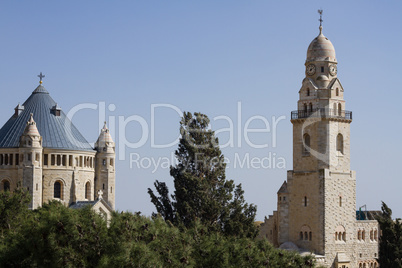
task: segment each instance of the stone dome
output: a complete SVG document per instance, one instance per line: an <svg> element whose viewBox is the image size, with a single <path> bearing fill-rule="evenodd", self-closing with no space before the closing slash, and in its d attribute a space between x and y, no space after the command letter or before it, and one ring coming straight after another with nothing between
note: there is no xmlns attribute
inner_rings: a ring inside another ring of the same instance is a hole
<svg viewBox="0 0 402 268"><path fill-rule="evenodd" d="M39 137L40 135L38 130L36 126L36 123L33 118L33 113L31 113L30 116L30 120L28 121L24 131L23 135L30 136L34 136Z"/></svg>
<svg viewBox="0 0 402 268"><path fill-rule="evenodd" d="M322 26L320 26L320 32L319 34L310 44L307 51L307 57L306 62L313 61L336 61L335 51L334 47L329 39L324 36L322 32Z"/></svg>
<svg viewBox="0 0 402 268"><path fill-rule="evenodd" d="M104 147L110 145L114 146L114 143L112 137L108 128L107 127L106 121L104 122L104 126L102 129L97 141L95 145L97 148Z"/></svg>

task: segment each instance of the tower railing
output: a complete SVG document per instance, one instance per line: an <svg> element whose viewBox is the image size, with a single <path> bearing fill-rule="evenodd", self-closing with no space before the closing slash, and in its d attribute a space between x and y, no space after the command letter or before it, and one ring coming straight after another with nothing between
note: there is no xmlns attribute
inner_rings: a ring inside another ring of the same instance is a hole
<svg viewBox="0 0 402 268"><path fill-rule="evenodd" d="M341 119L352 120L352 111L340 110L336 109L322 108L317 108L319 109L305 110L300 110L292 111L291 114L291 119L300 119L312 117L317 118L337 118Z"/></svg>

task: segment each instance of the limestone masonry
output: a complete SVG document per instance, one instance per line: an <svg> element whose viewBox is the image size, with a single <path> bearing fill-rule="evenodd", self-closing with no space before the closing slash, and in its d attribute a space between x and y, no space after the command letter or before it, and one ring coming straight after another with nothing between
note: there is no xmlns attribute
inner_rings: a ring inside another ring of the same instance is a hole
<svg viewBox="0 0 402 268"><path fill-rule="evenodd" d="M31 195L31 201L30 208L34 209L51 200L58 200L67 206L78 209L84 205L90 205L108 219L115 206L115 146L105 122L94 148L89 144L72 123L42 85L42 73L40 84L23 104L16 107L14 113L0 130L0 189L12 191L18 187L22 187L28 190Z"/></svg>
<svg viewBox="0 0 402 268"><path fill-rule="evenodd" d="M260 225L260 237L268 239L271 243L282 249L297 250L303 254L315 253L318 263L326 267L355 268L367 268L378 267L378 248L379 226L375 218L377 211L356 211L356 173L350 169L350 124L352 120L352 112L346 110L346 104L344 98L344 90L337 76L337 62L333 45L323 34L321 25L318 36L309 45L305 64L306 68L306 76L303 80L296 111L291 112L291 122L293 126L293 170L287 171L287 179L278 190L277 210Z"/></svg>

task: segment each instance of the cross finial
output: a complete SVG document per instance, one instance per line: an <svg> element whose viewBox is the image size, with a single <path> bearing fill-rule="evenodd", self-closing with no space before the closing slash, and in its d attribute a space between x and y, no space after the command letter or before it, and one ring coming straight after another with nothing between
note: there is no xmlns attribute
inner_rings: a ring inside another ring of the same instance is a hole
<svg viewBox="0 0 402 268"><path fill-rule="evenodd" d="M102 199L103 191L102 190L98 190L98 199Z"/></svg>
<svg viewBox="0 0 402 268"><path fill-rule="evenodd" d="M319 18L320 23L320 27L322 27L322 22L323 22L322 18L323 10L321 9L319 9L318 12L320 15L320 20Z"/></svg>
<svg viewBox="0 0 402 268"><path fill-rule="evenodd" d="M42 74L42 72L40 72L40 74L38 76L40 79L40 84L42 84L42 79L46 76Z"/></svg>

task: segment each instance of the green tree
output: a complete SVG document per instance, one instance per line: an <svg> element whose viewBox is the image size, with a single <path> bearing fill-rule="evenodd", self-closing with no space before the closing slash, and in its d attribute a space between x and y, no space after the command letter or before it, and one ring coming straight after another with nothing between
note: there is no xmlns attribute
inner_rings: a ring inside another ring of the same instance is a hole
<svg viewBox="0 0 402 268"><path fill-rule="evenodd" d="M218 231L225 234L243 237L255 237L258 231L254 224L256 209L255 205L246 203L243 197L244 193L240 184L236 186L232 180L227 180L225 174L226 166L223 155L219 147L218 139L209 127L210 121L206 115L199 113L192 113L185 112L180 123L180 131L181 137L175 154L178 164L170 169L170 174L173 178L175 190L173 195L169 196L169 190L165 183L156 181L154 185L159 196L156 196L152 190L147 189L152 201L158 212L165 220L170 221L176 225L183 225L190 228L197 219L211 231Z"/></svg>
<svg viewBox="0 0 402 268"><path fill-rule="evenodd" d="M103 218L92 210L89 206L79 210L74 210L69 208L57 201L52 201L38 209L30 212L30 218L24 221L23 226L19 231L18 235L11 237L5 247L0 250L0 267L97 267L108 248L109 248L107 226Z"/></svg>
<svg viewBox="0 0 402 268"><path fill-rule="evenodd" d="M2 238L9 232L18 229L23 223L25 218L28 216L29 212L28 206L30 201L30 196L28 192L22 188L18 187L12 194L10 191L1 191L0 194L0 234Z"/></svg>
<svg viewBox="0 0 402 268"><path fill-rule="evenodd" d="M190 228L176 227L159 216L149 218L135 214L125 212L115 214L112 219L109 230L109 236L113 241L113 248L107 252L108 257L102 263L101 267L250 267L254 268L259 267L313 267L314 261L311 256L302 257L298 254L276 249L265 240L259 240L243 237L227 236L219 232L211 232L197 219Z"/></svg>
<svg viewBox="0 0 402 268"><path fill-rule="evenodd" d="M380 267L398 268L402 268L402 224L400 219L392 220L392 210L382 201L382 216L377 217L380 227L381 233L379 247L379 261Z"/></svg>

